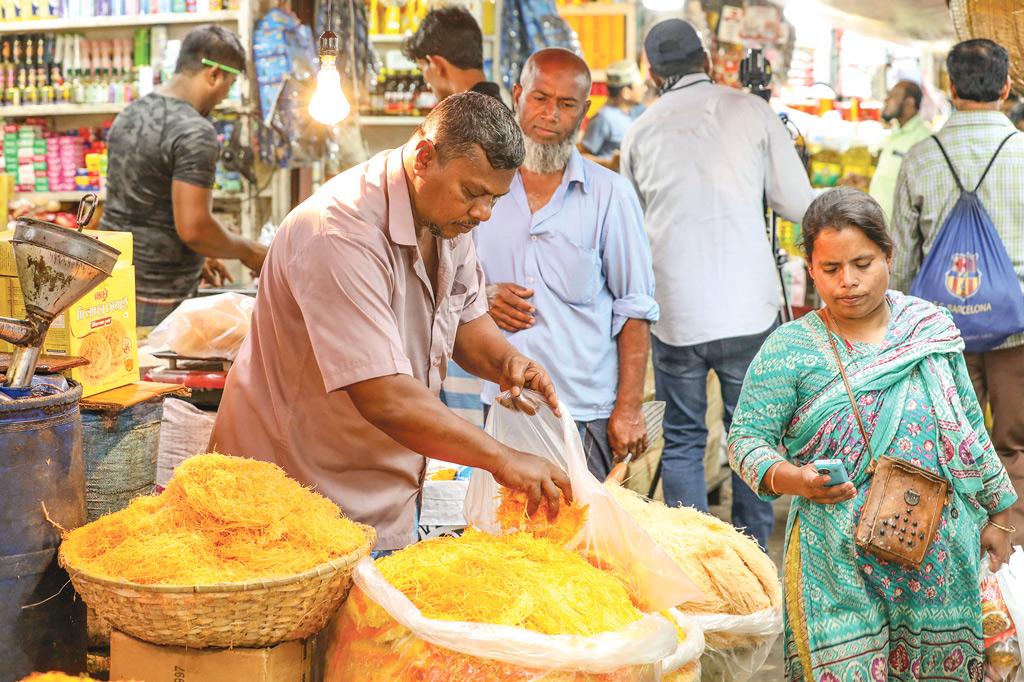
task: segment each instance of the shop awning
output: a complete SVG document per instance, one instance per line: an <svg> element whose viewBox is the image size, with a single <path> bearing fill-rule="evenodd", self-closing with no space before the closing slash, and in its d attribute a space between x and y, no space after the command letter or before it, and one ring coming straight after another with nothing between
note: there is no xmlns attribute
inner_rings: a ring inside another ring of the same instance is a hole
<svg viewBox="0 0 1024 682"><path fill-rule="evenodd" d="M785 0L784 5L788 12L815 12L838 27L853 30L864 35L900 42L916 42L955 41L954 25L945 0Z"/></svg>

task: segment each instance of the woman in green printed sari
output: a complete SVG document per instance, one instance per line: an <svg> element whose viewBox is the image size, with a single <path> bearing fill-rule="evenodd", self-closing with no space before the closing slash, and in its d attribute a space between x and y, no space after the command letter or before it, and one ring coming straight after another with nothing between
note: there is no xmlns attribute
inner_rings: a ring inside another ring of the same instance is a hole
<svg viewBox="0 0 1024 682"><path fill-rule="evenodd" d="M948 313L927 302L887 290L893 245L878 204L866 194L848 188L822 194L810 207L803 222L804 244L813 281L827 308L781 327L769 337L748 370L729 436L731 465L766 501L787 493L794 496L788 523L785 563L787 681L829 682L904 680L982 680L984 671L979 584L980 555L986 550L997 567L1011 552L1007 511L1017 497L987 434L962 354L963 342ZM920 569L910 569L881 560L854 545L854 531L871 481L868 454L828 338L831 333L845 366L874 455L904 459L946 478L954 491ZM817 473L815 460L841 459L851 482L829 487L830 476Z"/></svg>

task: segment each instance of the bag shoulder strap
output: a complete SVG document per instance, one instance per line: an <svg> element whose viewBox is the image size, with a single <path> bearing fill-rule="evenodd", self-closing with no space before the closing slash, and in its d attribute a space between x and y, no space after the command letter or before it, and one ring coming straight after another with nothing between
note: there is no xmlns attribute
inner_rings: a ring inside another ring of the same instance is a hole
<svg viewBox="0 0 1024 682"><path fill-rule="evenodd" d="M964 191L964 187L958 174L945 148L942 144L937 135L932 135L932 138L938 146L945 160L947 165L950 170L959 189L962 193Z"/></svg>
<svg viewBox="0 0 1024 682"><path fill-rule="evenodd" d="M875 461L874 455L866 429L856 400L832 333L824 309L818 309L818 315L825 328L826 335L829 341L841 375L856 420L873 465Z"/></svg>
<svg viewBox="0 0 1024 682"><path fill-rule="evenodd" d="M973 192L977 193L1001 151L1008 141L1018 133L1016 131L1011 133L1004 138L997 148L981 176L976 187Z"/></svg>
<svg viewBox="0 0 1024 682"><path fill-rule="evenodd" d="M1001 142L985 168L973 192L977 193L1000 153L1008 141L1018 133L1015 131L1006 136ZM937 135L933 135L932 138L938 146L951 172L958 187L961 192L965 191L963 184L946 150Z"/></svg>

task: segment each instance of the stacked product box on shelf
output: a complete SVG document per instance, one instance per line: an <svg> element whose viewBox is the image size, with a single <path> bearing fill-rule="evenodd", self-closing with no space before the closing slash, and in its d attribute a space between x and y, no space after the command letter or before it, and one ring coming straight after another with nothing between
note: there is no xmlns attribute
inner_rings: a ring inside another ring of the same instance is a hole
<svg viewBox="0 0 1024 682"><path fill-rule="evenodd" d="M4 125L2 148L4 164L3 170L14 177L14 191L20 193L78 191L99 191L104 188L107 162L106 146L91 129L60 133L49 131L44 123L30 120L25 123Z"/></svg>

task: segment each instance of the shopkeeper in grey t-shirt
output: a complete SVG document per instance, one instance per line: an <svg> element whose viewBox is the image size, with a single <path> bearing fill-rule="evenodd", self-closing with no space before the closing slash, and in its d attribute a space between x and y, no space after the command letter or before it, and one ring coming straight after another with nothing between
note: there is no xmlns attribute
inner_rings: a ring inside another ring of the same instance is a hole
<svg viewBox="0 0 1024 682"><path fill-rule="evenodd" d="M127 107L115 120L108 138L107 201L100 228L133 233L139 326L155 326L183 300L194 295L202 278L217 286L229 277L220 258L238 259L257 275L266 256L266 247L228 231L212 216L211 207L216 164L220 147L214 127L206 117L224 99L237 76L245 68L245 52L237 37L219 26L204 26L191 31L182 43L173 78L161 88Z"/></svg>

